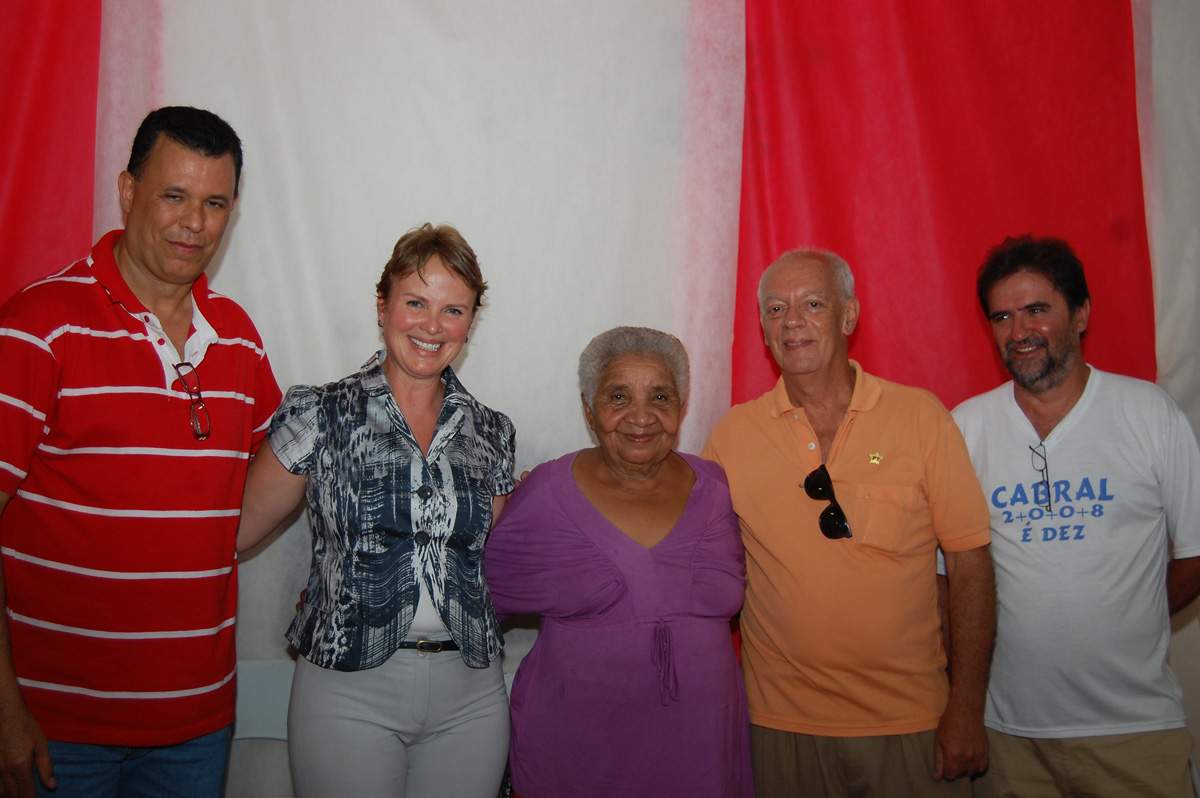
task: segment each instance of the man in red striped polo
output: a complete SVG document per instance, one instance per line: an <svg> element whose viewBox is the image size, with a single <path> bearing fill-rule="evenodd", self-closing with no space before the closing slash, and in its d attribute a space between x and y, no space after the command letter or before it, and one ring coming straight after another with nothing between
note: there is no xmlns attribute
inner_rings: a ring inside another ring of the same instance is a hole
<svg viewBox="0 0 1200 798"><path fill-rule="evenodd" d="M281 395L257 332L242 308L208 288L205 274L236 204L242 161L241 143L230 126L210 111L170 106L148 114L135 137L128 168L117 181L126 227L103 236L87 258L22 290L0 310L0 593L7 612L0 614L0 788L4 796L61 795L220 796L234 708L236 577L235 537L247 463L260 442Z"/></svg>

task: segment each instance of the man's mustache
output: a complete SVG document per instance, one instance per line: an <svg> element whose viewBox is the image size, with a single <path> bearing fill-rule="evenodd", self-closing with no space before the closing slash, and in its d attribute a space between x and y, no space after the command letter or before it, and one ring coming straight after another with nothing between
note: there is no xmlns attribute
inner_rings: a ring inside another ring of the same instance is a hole
<svg viewBox="0 0 1200 798"><path fill-rule="evenodd" d="M1048 340L1043 336L1036 334L1032 334L1024 339L1010 342L1005 345L1005 350L1006 354L1011 354L1014 349L1032 345L1045 347L1048 346Z"/></svg>

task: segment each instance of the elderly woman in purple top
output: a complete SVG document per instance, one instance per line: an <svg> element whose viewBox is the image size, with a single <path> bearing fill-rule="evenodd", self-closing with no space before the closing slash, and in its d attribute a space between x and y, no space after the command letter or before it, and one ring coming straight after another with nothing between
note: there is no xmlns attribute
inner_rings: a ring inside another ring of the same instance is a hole
<svg viewBox="0 0 1200 798"><path fill-rule="evenodd" d="M487 543L484 564L498 613L541 615L539 638L517 672L511 703L513 725L510 752L513 788L524 798L570 796L709 796L724 798L753 795L745 695L730 639L729 618L739 611L744 595L744 554L724 474L715 464L673 451L688 391L688 361L682 345L674 336L646 328L620 327L597 336L582 353L579 371L584 413L600 445L539 465L517 489Z"/></svg>

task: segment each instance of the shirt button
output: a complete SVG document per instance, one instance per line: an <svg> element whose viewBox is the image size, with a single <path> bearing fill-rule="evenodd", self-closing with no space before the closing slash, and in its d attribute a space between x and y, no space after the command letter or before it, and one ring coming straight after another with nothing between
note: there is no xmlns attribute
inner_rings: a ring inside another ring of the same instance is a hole
<svg viewBox="0 0 1200 798"><path fill-rule="evenodd" d="M420 531L415 535L415 539L417 543L421 545L425 545L429 542L430 536L424 531Z"/></svg>
<svg viewBox="0 0 1200 798"><path fill-rule="evenodd" d="M794 420L799 420L800 417L798 413L794 413L793 416Z"/></svg>
<svg viewBox="0 0 1200 798"><path fill-rule="evenodd" d="M813 450L816 448L816 444L811 442L807 445L809 450Z"/></svg>
<svg viewBox="0 0 1200 798"><path fill-rule="evenodd" d="M165 340L163 339L158 339L158 341L157 342L159 346L161 346L165 344Z"/></svg>
<svg viewBox="0 0 1200 798"><path fill-rule="evenodd" d="M433 491L429 485L421 485L416 492L419 498L423 500L427 500L433 495Z"/></svg>

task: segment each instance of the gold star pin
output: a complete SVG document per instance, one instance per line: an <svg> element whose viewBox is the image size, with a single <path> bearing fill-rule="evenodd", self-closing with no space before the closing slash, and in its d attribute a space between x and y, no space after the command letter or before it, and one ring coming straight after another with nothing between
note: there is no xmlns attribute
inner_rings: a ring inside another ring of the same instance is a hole
<svg viewBox="0 0 1200 798"><path fill-rule="evenodd" d="M879 452L868 454L869 460L870 465L880 465L883 458Z"/></svg>

